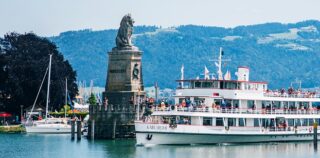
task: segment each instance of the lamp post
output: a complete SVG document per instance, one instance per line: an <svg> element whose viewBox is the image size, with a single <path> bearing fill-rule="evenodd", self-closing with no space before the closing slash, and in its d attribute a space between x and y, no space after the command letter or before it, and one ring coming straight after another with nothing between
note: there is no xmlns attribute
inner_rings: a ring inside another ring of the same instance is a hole
<svg viewBox="0 0 320 158"><path fill-rule="evenodd" d="M22 122L23 114L23 106L25 105L20 105L21 109L20 120L20 122Z"/></svg>

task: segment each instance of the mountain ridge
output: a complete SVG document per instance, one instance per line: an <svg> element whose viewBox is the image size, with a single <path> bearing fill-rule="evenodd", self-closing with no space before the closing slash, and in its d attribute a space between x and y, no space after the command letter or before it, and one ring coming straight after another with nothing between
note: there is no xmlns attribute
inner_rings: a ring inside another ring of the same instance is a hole
<svg viewBox="0 0 320 158"><path fill-rule="evenodd" d="M152 86L156 81L162 87L175 88L176 85L175 80L180 79L180 68L183 63L185 67L185 78L196 78L199 74L203 74L204 66L207 66L210 72L216 73L216 69L213 62L209 59L217 58L219 47L223 47L225 54L225 58L230 58L233 60L224 64L223 71L229 70L234 80L237 66L246 66L250 67L250 80L268 81L271 88L285 88L289 86L291 82L297 79L302 80L302 87L314 87L319 86L320 54L320 22L316 20L309 20L301 22L288 24L274 23L269 23L228 28L209 26L185 25L176 27L164 28L153 26L137 26L134 28L133 43L143 51L143 73L145 86ZM104 86L106 81L107 57L107 52L111 50L115 45L116 29L112 29L96 31L86 30L62 32L59 36L49 37L50 40L57 44L58 48L70 62L78 74L78 80L94 80L95 85Z"/></svg>

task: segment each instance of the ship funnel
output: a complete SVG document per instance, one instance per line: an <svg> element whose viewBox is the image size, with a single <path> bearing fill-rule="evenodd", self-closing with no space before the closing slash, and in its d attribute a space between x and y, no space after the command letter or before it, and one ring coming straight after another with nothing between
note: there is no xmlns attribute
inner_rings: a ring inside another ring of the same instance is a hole
<svg viewBox="0 0 320 158"><path fill-rule="evenodd" d="M249 81L249 67L241 66L239 67L238 68L237 74L238 80L239 81Z"/></svg>

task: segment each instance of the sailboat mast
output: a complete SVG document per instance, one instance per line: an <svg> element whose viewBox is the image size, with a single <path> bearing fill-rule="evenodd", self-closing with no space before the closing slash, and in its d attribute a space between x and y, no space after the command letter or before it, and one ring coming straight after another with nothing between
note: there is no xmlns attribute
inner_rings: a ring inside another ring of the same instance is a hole
<svg viewBox="0 0 320 158"><path fill-rule="evenodd" d="M47 119L48 115L48 110L49 100L50 86L51 71L51 66L52 54L48 55L50 56L49 61L49 69L48 78L47 91L46 106L46 114L45 118Z"/></svg>
<svg viewBox="0 0 320 158"><path fill-rule="evenodd" d="M66 84L65 91L65 105L67 105L67 98L68 94L67 87L67 78L65 78L65 84L66 82L65 86Z"/></svg>
<svg viewBox="0 0 320 158"><path fill-rule="evenodd" d="M64 105L65 116L66 118L66 113L67 99L68 94L67 87L67 76L65 79L65 84L66 82L65 86L66 84L65 91L65 107Z"/></svg>

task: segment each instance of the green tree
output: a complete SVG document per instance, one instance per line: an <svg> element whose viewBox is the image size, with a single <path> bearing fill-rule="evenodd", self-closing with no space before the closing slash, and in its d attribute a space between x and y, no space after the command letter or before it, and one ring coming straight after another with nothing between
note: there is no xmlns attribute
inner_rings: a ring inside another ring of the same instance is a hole
<svg viewBox="0 0 320 158"><path fill-rule="evenodd" d="M92 92L88 100L88 101L90 105L96 105L97 101L96 102L96 97L95 96Z"/></svg>
<svg viewBox="0 0 320 158"><path fill-rule="evenodd" d="M72 109L71 108L69 105L64 105L60 110L60 112L67 112Z"/></svg>
<svg viewBox="0 0 320 158"><path fill-rule="evenodd" d="M48 66L49 60L49 54L52 54L51 83L50 92L50 100L49 109L60 109L64 104L65 92L65 83L64 83L66 76L68 79L68 89L71 99L74 98L78 91L76 83L76 73L72 68L68 61L64 59L63 55L58 51L56 45L45 38L40 37L32 33L21 34L11 33L4 36L4 40L0 38L0 46L3 46L1 50L2 57L0 57L0 67L6 67L2 70L0 76L3 77L2 74L6 74L4 79L0 80L3 86L2 93L10 96L9 99L4 102L6 111L18 112L21 104L27 107L32 105L34 101L39 88L40 84ZM47 87L44 85L48 84L46 79L40 93L37 104L44 107L45 106Z"/></svg>

